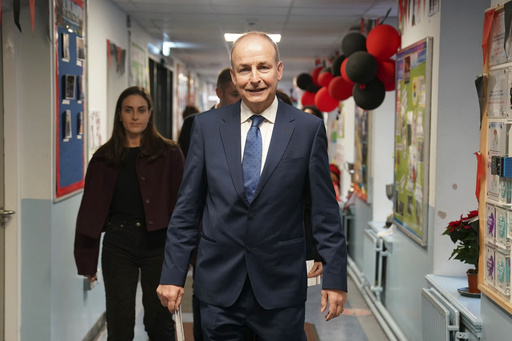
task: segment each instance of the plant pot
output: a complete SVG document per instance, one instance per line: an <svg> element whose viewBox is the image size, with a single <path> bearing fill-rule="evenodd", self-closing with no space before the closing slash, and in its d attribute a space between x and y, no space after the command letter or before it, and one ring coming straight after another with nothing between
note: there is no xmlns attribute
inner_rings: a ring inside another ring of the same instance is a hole
<svg viewBox="0 0 512 341"><path fill-rule="evenodd" d="M478 272L469 270L467 273L468 283L468 292L471 293L478 293L482 292L478 289Z"/></svg>

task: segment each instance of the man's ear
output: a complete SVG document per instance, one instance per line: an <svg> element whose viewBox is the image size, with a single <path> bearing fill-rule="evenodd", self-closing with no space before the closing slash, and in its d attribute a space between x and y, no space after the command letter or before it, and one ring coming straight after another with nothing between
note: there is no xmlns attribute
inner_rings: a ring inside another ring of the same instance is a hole
<svg viewBox="0 0 512 341"><path fill-rule="evenodd" d="M220 88L216 87L215 90L216 94L219 99L221 99L222 95L222 90Z"/></svg>
<svg viewBox="0 0 512 341"><path fill-rule="evenodd" d="M278 79L279 82L281 79L282 78L284 65L283 65L282 61L279 61L277 65Z"/></svg>

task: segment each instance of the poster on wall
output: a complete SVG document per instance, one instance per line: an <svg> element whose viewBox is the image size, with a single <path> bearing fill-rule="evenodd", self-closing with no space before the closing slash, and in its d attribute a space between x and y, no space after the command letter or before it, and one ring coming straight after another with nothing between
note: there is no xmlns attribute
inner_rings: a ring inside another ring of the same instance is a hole
<svg viewBox="0 0 512 341"><path fill-rule="evenodd" d="M369 203L370 201L368 196L369 190L369 166L368 162L369 158L369 136L370 112L357 107L355 118L355 158L353 179L355 192L361 199Z"/></svg>
<svg viewBox="0 0 512 341"><path fill-rule="evenodd" d="M432 61L432 38L428 37L397 52L396 65L397 78L396 83L395 143L394 184L395 188L394 203L394 223L411 238L422 246L427 245L428 211L428 196L430 128L430 108Z"/></svg>
<svg viewBox="0 0 512 341"><path fill-rule="evenodd" d="M84 29L84 17L85 13L83 0L56 0L54 9L55 13L54 32L54 40L56 105L55 120L55 178L55 201L61 200L80 191L83 187L83 181L85 162L84 156L83 121L83 114L85 106L84 71L83 62L86 58L85 43L83 35Z"/></svg>
<svg viewBox="0 0 512 341"><path fill-rule="evenodd" d="M148 53L146 48L142 47L145 45L135 41L131 41L130 56L130 86L140 86L149 89Z"/></svg>

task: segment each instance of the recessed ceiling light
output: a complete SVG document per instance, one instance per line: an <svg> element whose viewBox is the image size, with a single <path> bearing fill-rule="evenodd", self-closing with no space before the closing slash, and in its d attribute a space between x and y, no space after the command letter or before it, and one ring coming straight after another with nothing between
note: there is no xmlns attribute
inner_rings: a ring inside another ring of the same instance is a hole
<svg viewBox="0 0 512 341"><path fill-rule="evenodd" d="M227 42L233 42L241 36L244 34L230 33L226 33L225 32L224 37ZM281 39L281 34L268 34L268 35L275 43L279 43Z"/></svg>

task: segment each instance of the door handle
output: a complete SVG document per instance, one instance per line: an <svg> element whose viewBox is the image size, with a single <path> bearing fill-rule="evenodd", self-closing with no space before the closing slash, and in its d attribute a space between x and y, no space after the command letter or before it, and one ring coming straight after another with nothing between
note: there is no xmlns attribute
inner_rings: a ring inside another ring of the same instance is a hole
<svg viewBox="0 0 512 341"><path fill-rule="evenodd" d="M6 224L7 219L12 215L15 214L15 211L11 210L0 209L0 227L4 228Z"/></svg>
<svg viewBox="0 0 512 341"><path fill-rule="evenodd" d="M15 214L15 211L11 210L8 210L0 209L0 216L4 217L5 218L14 214Z"/></svg>

